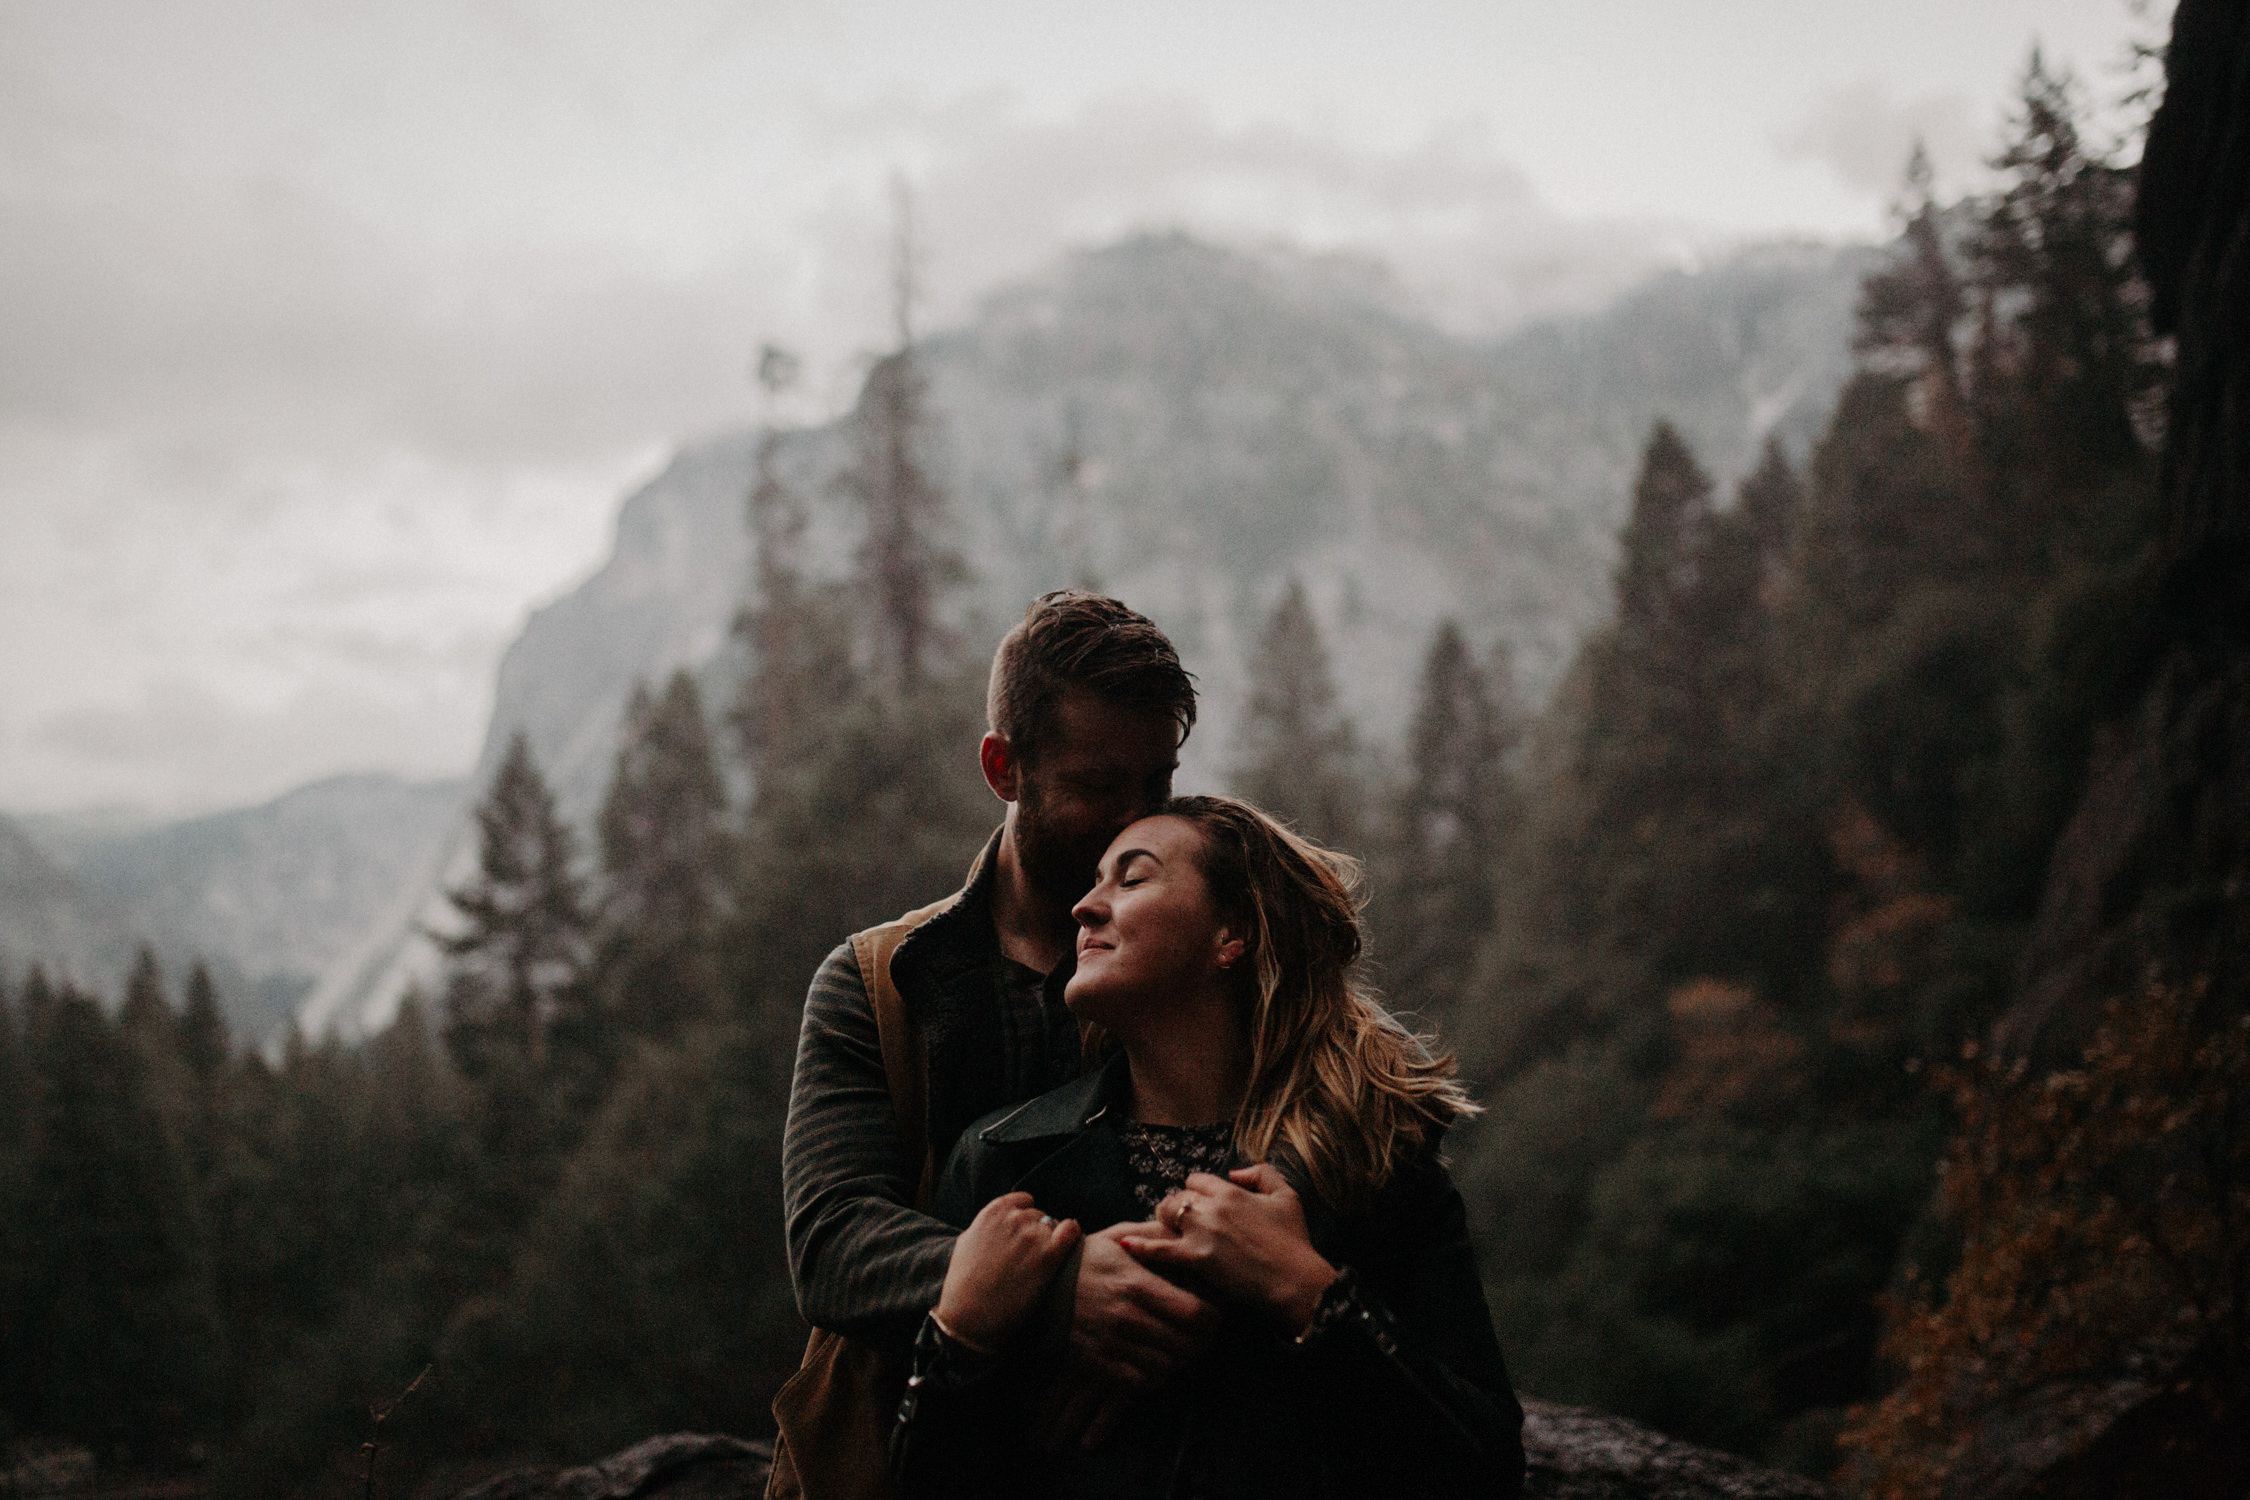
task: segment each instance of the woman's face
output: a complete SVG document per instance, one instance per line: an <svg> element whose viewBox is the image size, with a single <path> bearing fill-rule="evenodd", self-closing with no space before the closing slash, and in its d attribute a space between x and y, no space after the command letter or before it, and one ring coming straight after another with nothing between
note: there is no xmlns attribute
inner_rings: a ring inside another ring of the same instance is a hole
<svg viewBox="0 0 2250 1500"><path fill-rule="evenodd" d="M1101 859L1097 884L1072 910L1079 927L1076 969L1065 990L1066 1002L1081 1019L1099 1022L1123 1039L1131 1034L1136 1018L1169 1009L1168 1000L1201 996L1242 953L1243 945L1226 927L1204 879L1199 862L1203 835L1191 822L1161 814L1130 824L1111 844Z"/></svg>

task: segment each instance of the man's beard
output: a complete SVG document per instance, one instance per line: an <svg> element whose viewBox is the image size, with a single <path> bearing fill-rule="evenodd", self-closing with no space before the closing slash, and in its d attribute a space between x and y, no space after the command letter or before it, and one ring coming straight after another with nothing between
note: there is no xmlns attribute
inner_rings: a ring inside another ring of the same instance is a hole
<svg viewBox="0 0 2250 1500"><path fill-rule="evenodd" d="M1098 877L1100 858L1109 840L1072 842L1052 835L1041 815L1040 800L1027 779L1020 792L1014 835L1018 865L1030 886L1048 896L1075 901L1093 887Z"/></svg>

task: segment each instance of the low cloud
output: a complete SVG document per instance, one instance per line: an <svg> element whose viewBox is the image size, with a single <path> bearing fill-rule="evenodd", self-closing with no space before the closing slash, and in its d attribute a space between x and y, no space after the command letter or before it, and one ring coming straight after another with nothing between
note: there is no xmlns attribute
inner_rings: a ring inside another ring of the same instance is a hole
<svg viewBox="0 0 2250 1500"><path fill-rule="evenodd" d="M1910 155L1917 141L1925 148L1941 190L1961 190L1978 175L1987 141L1986 122L1968 96L1955 92L1924 95L1908 101L1895 100L1885 84L1870 79L1820 97L1774 139L1776 148L1785 160L1811 161L1827 168L1845 188L1862 195L1889 198L1901 192Z"/></svg>
<svg viewBox="0 0 2250 1500"><path fill-rule="evenodd" d="M265 106L235 110L205 81L207 141L160 108L183 79L135 72L102 110L43 94L30 42L1 67L0 264L0 641L0 695L14 715L0 742L0 784L16 807L126 800L163 811L266 796L311 776L348 768L458 769L474 758L499 653L527 609L597 561L618 496L674 442L753 419L752 351L772 337L804 352L812 379L792 417L815 420L849 401L868 353L888 338L889 174L911 180L924 253L926 330L968 316L981 297L1073 250L1149 228L1356 260L1401 299L1462 332L1491 333L1540 315L1594 306L1680 253L1682 236L1664 226L1567 222L1545 205L1491 140L1461 126L1402 144L1357 144L1302 123L1221 118L1197 98L1126 89L1044 117L1002 94L895 98L849 110L773 93L757 119L663 110L664 90L605 125L535 89L484 106L473 90L432 92L432 115L356 103L380 129L325 123L317 88L294 101L306 149L274 133ZM486 183L499 201L469 229L449 218ZM89 69L113 56L89 40L73 55Z"/></svg>
<svg viewBox="0 0 2250 1500"><path fill-rule="evenodd" d="M11 805L11 810L100 806L174 814L250 803L297 784L345 770L383 770L420 778L457 774L473 757L489 692L474 688L462 703L458 686L442 678L401 680L385 689L352 691L340 682L321 682L273 706L239 701L202 682L170 677L150 680L134 698L77 705L51 715L0 756L10 784L38 784L51 794Z"/></svg>
<svg viewBox="0 0 2250 1500"><path fill-rule="evenodd" d="M1228 243L1350 255L1381 266L1419 311L1462 332L1495 333L1537 316L1594 307L1681 253L1688 236L1674 225L1569 221L1556 214L1480 128L1459 125L1393 149L1348 143L1307 127L1273 121L1223 122L1195 97L1129 91L1097 99L1061 122L1026 121L1002 111L933 110L910 130L897 111L888 126L919 142L912 182L924 229L927 276L941 314L955 316L991 286L1037 272L1061 250L1098 245L1137 231L1179 229ZM864 265L854 289L878 285L875 260L886 240L888 202L869 192L838 203L821 226L831 263Z"/></svg>

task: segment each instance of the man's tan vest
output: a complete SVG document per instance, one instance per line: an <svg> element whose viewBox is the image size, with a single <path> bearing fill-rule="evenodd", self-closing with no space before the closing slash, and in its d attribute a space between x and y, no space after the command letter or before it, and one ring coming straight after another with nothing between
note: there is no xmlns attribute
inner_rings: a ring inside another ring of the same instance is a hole
<svg viewBox="0 0 2250 1500"><path fill-rule="evenodd" d="M873 1346L831 1330L814 1329L799 1371L780 1389L773 1406L778 1428L768 1500L894 1500L896 1489L889 1472L888 1439L908 1373L899 1359ZM921 1162L913 1206L928 1212L939 1166L927 1140L927 1056L920 1028L908 1015L891 974L891 956L909 933L962 899L960 892L888 923L855 934L850 941L876 1023L883 1066L907 1161Z"/></svg>

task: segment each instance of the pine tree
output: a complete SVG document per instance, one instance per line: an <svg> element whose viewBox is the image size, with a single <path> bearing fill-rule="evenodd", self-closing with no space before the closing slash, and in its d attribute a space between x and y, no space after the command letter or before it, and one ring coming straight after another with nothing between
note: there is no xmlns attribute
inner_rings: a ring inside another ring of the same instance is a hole
<svg viewBox="0 0 2250 1500"><path fill-rule="evenodd" d="M171 1005L162 970L150 946L141 944L130 971L118 1017L118 1032L137 1049L143 1062L146 1093L176 1140L184 1144L193 1130L193 1091L183 1055L179 1019Z"/></svg>
<svg viewBox="0 0 2250 1500"><path fill-rule="evenodd" d="M2110 468L2133 462L2141 451L2133 420L2161 379L2142 317L2145 298L2131 262L2131 177L2088 149L2080 132L2078 92L2068 73L2050 70L2035 48L2022 83L2013 137L1993 164L2007 180L1983 225L1976 246L1988 287L2020 289L2027 303L2010 319L2007 357L2029 408L2041 416L2033 438L2062 447L2045 453L2027 447L2014 455L2045 475L2065 476L2073 464Z"/></svg>
<svg viewBox="0 0 2250 1500"><path fill-rule="evenodd" d="M448 894L463 927L438 939L450 959L445 1026L447 1045L462 1072L475 1080L500 1069L531 1074L546 1069L554 1035L580 1019L586 1006L582 982L588 957L590 924L583 881L575 869L575 839L556 811L555 800L533 759L526 735L515 733L490 789L474 813L479 831L479 868L474 880Z"/></svg>
<svg viewBox="0 0 2250 1500"><path fill-rule="evenodd" d="M187 1108L183 1141L198 1182L208 1183L215 1169L224 1125L223 1116L231 1042L212 979L204 962L198 957L191 969L184 1008L179 1021L179 1056L186 1075Z"/></svg>
<svg viewBox="0 0 2250 1500"><path fill-rule="evenodd" d="M231 1042L215 985L204 961L198 957L191 968L180 1025L183 1057L197 1082L206 1087L214 1085L222 1075L231 1055Z"/></svg>
<svg viewBox="0 0 2250 1500"><path fill-rule="evenodd" d="M1694 576L1697 545L1711 508L1711 482L1676 429L1659 419L1645 447L1629 516L1620 539L1620 559L1616 575L1617 615L1626 644L1637 649L1658 639Z"/></svg>
<svg viewBox="0 0 2250 1500"><path fill-rule="evenodd" d="M675 1036L686 1023L711 1015L717 990L716 962L723 884L729 858L725 789L715 766L698 691L685 670L675 673L659 699L637 684L626 718L625 737L598 825L605 882L596 982L604 1004L631 1029L648 1035Z"/></svg>
<svg viewBox="0 0 2250 1500"><path fill-rule="evenodd" d="M1935 201L1933 177L1926 149L1917 141L1907 172L1908 205L1900 244L1892 262L1868 277L1863 284L1854 346L1870 364L1911 381L1924 425L1934 432L1958 465L1968 463L1971 437L1962 382L1961 332L1970 312L1969 297L1948 239L1944 214Z"/></svg>
<svg viewBox="0 0 2250 1500"><path fill-rule="evenodd" d="M1756 565L1751 594L1760 609L1770 612L1778 608L1790 583L1788 571L1801 532L1807 496L1805 486L1777 439L1769 438L1761 451L1760 464L1740 483L1734 512Z"/></svg>
<svg viewBox="0 0 2250 1500"><path fill-rule="evenodd" d="M1757 468L1741 482L1732 508L1707 513L1696 546L1696 577L1679 602L1680 670L1688 688L1680 705L1685 714L1678 727L1684 738L1701 750L1701 780L1728 779L1721 763L1739 761L1753 720L1765 710L1779 686L1772 680L1770 628L1788 591L1791 553L1802 519L1804 489L1778 442L1768 439Z"/></svg>
<svg viewBox="0 0 2250 1500"><path fill-rule="evenodd" d="M161 969L151 948L145 943L137 948L134 962L127 979L120 1014L120 1024L125 1033L138 1039L163 1035L172 1029L173 1017Z"/></svg>
<svg viewBox="0 0 2250 1500"><path fill-rule="evenodd" d="M1355 731L1338 707L1328 657L1302 583L1293 577L1261 634L1250 661L1250 692L1239 730L1233 783L1237 792L1319 842L1350 850L1362 844L1361 791Z"/></svg>
<svg viewBox="0 0 2250 1500"><path fill-rule="evenodd" d="M19 1017L27 1038L35 1035L39 1027L43 1025L54 1003L55 997L52 985L43 965L34 962L27 971L17 1002Z"/></svg>
<svg viewBox="0 0 2250 1500"><path fill-rule="evenodd" d="M1492 919L1501 842L1510 830L1513 798L1504 761L1520 735L1505 698L1477 662L1453 619L1441 619L1424 660L1417 705L1409 736L1407 777L1393 806L1389 846L1372 908L1378 928L1385 981L1395 1003L1414 1010L1450 1016L1457 1005L1478 940Z"/></svg>
<svg viewBox="0 0 2250 1500"><path fill-rule="evenodd" d="M754 576L733 630L748 652L749 669L728 715L751 776L753 804L795 796L795 782L817 755L834 722L860 686L852 662L852 617L834 591L817 586L804 574L803 543L808 520L800 493L781 473L782 434L777 422L780 396L796 379L797 361L790 352L768 344L761 355L757 374L766 396L766 420L757 451L755 477L747 509L755 556Z"/></svg>
<svg viewBox="0 0 2250 1500"><path fill-rule="evenodd" d="M1713 524L1710 480L1674 427L1658 420L1646 445L1619 548L1616 622L1590 648L1592 693L1580 749L1591 810L1604 837L1615 837L1642 824L1680 785L1694 736L1680 732L1702 711L1699 655L1693 638L1697 598L1709 598L1703 551Z"/></svg>
<svg viewBox="0 0 2250 1500"><path fill-rule="evenodd" d="M108 1022L95 1000L67 989L47 1002L31 1053L37 1100L36 1143L19 1191L24 1222L38 1226L31 1260L15 1267L8 1316L16 1349L0 1375L0 1408L31 1429L146 1458L176 1457L205 1435L219 1335L208 1237L183 1159L152 1098L139 1049Z"/></svg>
<svg viewBox="0 0 2250 1500"><path fill-rule="evenodd" d="M28 1118L26 1105L29 1086L27 1043L18 1009L9 990L4 972L0 972L0 1178L6 1175L10 1149Z"/></svg>
<svg viewBox="0 0 2250 1500"><path fill-rule="evenodd" d="M942 589L966 576L963 561L945 540L943 492L925 465L927 384L911 325L914 284L910 207L903 184L895 186L894 305L897 345L870 370L851 420L852 461L839 482L862 509L868 527L858 554L861 595L872 603L874 676L879 685L899 696L919 690L946 644L934 613Z"/></svg>

